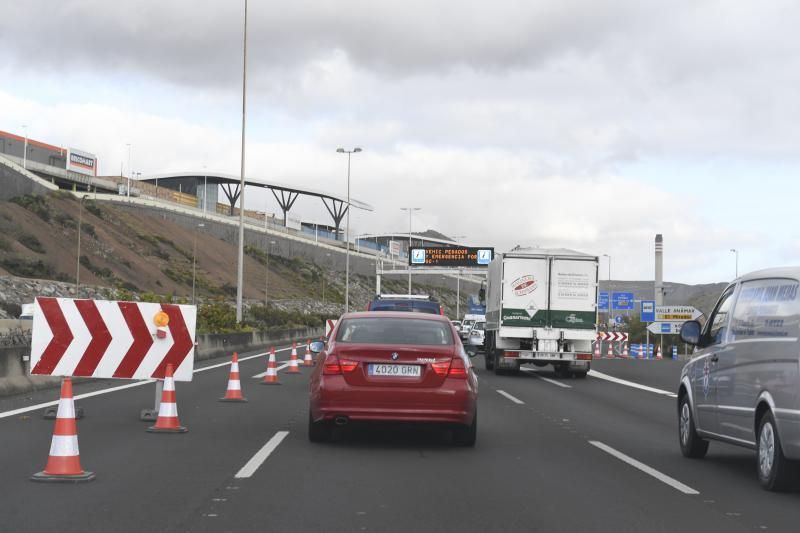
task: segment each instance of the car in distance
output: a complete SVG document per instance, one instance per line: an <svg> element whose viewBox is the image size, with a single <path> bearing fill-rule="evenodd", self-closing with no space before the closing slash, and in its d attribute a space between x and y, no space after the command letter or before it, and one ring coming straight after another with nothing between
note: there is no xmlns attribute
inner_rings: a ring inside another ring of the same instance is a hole
<svg viewBox="0 0 800 533"><path fill-rule="evenodd" d="M763 487L769 490L784 490L789 488L800 458L800 327L800 267L762 270L739 277L723 291L705 326L696 321L685 322L681 329L681 340L697 347L693 356L682 370L678 393L678 423L680 448L684 456L699 459L706 455L710 440L718 440L756 450L758 478Z"/></svg>
<svg viewBox="0 0 800 533"><path fill-rule="evenodd" d="M453 440L457 445L473 446L476 440L478 382L472 366L448 318L432 314L382 311L344 314L335 326L327 343L317 342L311 344L311 351L317 353L317 363L310 377L310 403L308 429L309 439L314 442L329 440L333 425L343 426L352 421L379 421L447 424L453 431Z"/></svg>
<svg viewBox="0 0 800 533"><path fill-rule="evenodd" d="M485 320L477 320L473 325L468 335L467 344L467 350L471 353L484 349L484 344Z"/></svg>
<svg viewBox="0 0 800 533"><path fill-rule="evenodd" d="M436 301L425 295L393 295L379 295L368 304L367 311L400 311L426 313L444 315L442 306Z"/></svg>
<svg viewBox="0 0 800 533"><path fill-rule="evenodd" d="M456 331L456 332L460 334L461 328L461 321L457 320L451 320L451 323L454 327Z"/></svg>

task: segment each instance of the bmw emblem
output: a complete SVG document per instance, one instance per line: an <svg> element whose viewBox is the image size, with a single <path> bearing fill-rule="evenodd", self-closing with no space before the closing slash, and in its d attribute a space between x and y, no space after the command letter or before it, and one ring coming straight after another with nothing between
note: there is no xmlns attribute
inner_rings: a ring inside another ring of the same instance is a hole
<svg viewBox="0 0 800 533"><path fill-rule="evenodd" d="M392 360L397 360L399 358L399 354L397 352L393 352L391 355Z"/></svg>

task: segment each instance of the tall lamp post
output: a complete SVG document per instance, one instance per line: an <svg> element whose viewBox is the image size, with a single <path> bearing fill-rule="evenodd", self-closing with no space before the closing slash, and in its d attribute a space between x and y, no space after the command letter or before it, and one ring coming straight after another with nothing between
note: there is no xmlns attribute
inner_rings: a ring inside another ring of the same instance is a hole
<svg viewBox="0 0 800 533"><path fill-rule="evenodd" d="M240 191L239 228L237 262L237 284L236 307L236 317L237 323L241 323L242 319L243 277L244 249L244 221L245 165L246 95L247 40L247 13L248 1L244 0L244 20L243 43L243 64L242 87L242 123L241 146L240 177Z"/></svg>
<svg viewBox="0 0 800 533"><path fill-rule="evenodd" d="M735 279L738 278L738 250L736 249L730 249L730 253L731 252L735 254Z"/></svg>
<svg viewBox="0 0 800 533"><path fill-rule="evenodd" d="M356 147L352 150L346 150L342 147L337 148L337 153L347 153L347 208L346 212L347 216L346 227L346 236L345 240L346 246L346 279L345 308L345 313L349 312L349 260L350 244L349 240L350 218L350 166L351 154L361 152L362 148Z"/></svg>
<svg viewBox="0 0 800 533"><path fill-rule="evenodd" d="M197 230L194 231L193 246L192 269L192 305L195 305L195 291L196 269L196 256L197 234ZM195 228L204 228L204 223L198 223Z"/></svg>
<svg viewBox="0 0 800 533"><path fill-rule="evenodd" d="M408 294L411 295L411 260L410 253L411 255L412 235L412 212L421 210L421 207L404 207L399 209L404 211L408 211L409 217L408 248L407 250L409 263L408 264Z"/></svg>
<svg viewBox="0 0 800 533"><path fill-rule="evenodd" d="M79 201L79 217L77 229L77 249L76 272L76 280L75 284L76 290L76 297L77 295L77 291L79 287L80 277L80 268L81 246L81 239L82 217L82 207L83 201L89 197L89 195L83 195Z"/></svg>
<svg viewBox="0 0 800 533"><path fill-rule="evenodd" d="M265 279L265 302L264 304L266 310L268 301L269 281L270 263L270 258L272 247L277 241L269 241L267 248L266 266Z"/></svg>
<svg viewBox="0 0 800 533"><path fill-rule="evenodd" d="M460 267L457 272L457 310L456 319L459 319L460 315L460 278L462 274L462 270ZM457 243L461 239L465 239L467 235L457 235L455 236L451 236L451 239Z"/></svg>
<svg viewBox="0 0 800 533"><path fill-rule="evenodd" d="M23 158L23 169L26 169L27 160L27 156L28 148L27 150L28 142L27 125L22 125L24 132Z"/></svg>
<svg viewBox="0 0 800 533"><path fill-rule="evenodd" d="M129 142L126 145L128 149L128 170L127 187L126 196L128 201L130 200L131 174L131 158L132 146Z"/></svg>

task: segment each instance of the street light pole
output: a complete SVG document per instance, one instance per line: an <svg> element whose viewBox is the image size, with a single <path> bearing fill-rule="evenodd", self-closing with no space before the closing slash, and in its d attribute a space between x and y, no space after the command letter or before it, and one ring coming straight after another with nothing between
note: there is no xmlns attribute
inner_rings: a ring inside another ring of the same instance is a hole
<svg viewBox="0 0 800 533"><path fill-rule="evenodd" d="M80 268L81 246L81 239L82 217L82 208L83 200L89 197L88 195L83 195L79 201L79 217L77 229L77 249L76 272L76 280L75 284L76 290L76 297L79 286L80 278Z"/></svg>
<svg viewBox="0 0 800 533"><path fill-rule="evenodd" d="M408 261L408 294L411 295L411 261L412 219L412 212L422 210L418 207L404 207L399 209L403 210L408 211L409 216L408 249L407 247Z"/></svg>
<svg viewBox="0 0 800 533"><path fill-rule="evenodd" d="M352 150L346 150L340 147L336 149L338 153L347 153L347 206L346 213L347 217L346 226L346 281L345 308L345 313L349 312L349 268L350 244L349 240L350 218L350 166L351 154L361 152L362 148L356 147Z"/></svg>
<svg viewBox="0 0 800 533"><path fill-rule="evenodd" d="M275 244L275 241L269 241L267 247L266 267L265 282L265 309L267 308L268 300L269 281L270 263L270 258L272 246Z"/></svg>
<svg viewBox="0 0 800 533"><path fill-rule="evenodd" d="M128 168L127 189L126 194L128 202L130 199L131 175L131 156L132 148L130 143L126 144L128 148Z"/></svg>
<svg viewBox="0 0 800 533"><path fill-rule="evenodd" d="M196 269L196 254L197 234L197 230L194 231L193 246L192 271L192 305L195 305L195 291ZM197 228L203 228L204 224L202 223L197 224Z"/></svg>
<svg viewBox="0 0 800 533"><path fill-rule="evenodd" d="M236 308L236 317L237 323L241 323L242 317L243 280L244 244L244 218L245 166L245 147L246 103L246 78L247 56L247 13L248 1L244 0L244 20L243 43L242 110L241 158L240 165L240 193L239 198L240 202L239 235L237 261L237 285Z"/></svg>
<svg viewBox="0 0 800 533"><path fill-rule="evenodd" d="M735 279L738 278L738 250L736 249L731 249L729 250L735 254Z"/></svg>
<svg viewBox="0 0 800 533"><path fill-rule="evenodd" d="M26 169L27 157L28 136L27 133L27 125L22 125L22 127L24 131L24 136L23 157L23 169Z"/></svg>

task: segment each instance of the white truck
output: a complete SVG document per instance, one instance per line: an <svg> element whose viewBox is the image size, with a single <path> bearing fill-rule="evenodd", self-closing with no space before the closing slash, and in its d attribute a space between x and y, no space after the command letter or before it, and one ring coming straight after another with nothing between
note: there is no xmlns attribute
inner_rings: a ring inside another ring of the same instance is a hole
<svg viewBox="0 0 800 533"><path fill-rule="evenodd" d="M598 319L598 257L566 249L517 248L509 252L496 255L488 269L486 296L485 358L486 368L498 374L518 373L522 364L531 363L537 366L552 365L559 377L586 377L592 357L592 341L596 338Z"/></svg>

